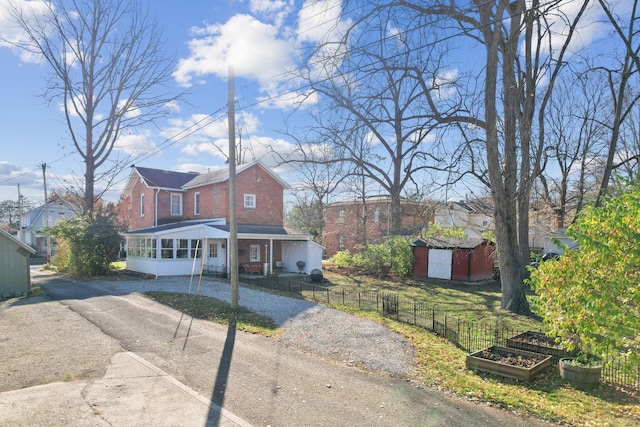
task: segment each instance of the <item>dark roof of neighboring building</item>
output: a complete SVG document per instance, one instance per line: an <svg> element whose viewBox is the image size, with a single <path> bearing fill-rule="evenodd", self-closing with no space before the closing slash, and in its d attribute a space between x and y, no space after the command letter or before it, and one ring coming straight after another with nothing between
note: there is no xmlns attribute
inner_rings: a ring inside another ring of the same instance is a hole
<svg viewBox="0 0 640 427"><path fill-rule="evenodd" d="M486 242L492 243L486 239L474 238L467 239L465 238L421 238L415 241L410 245L417 247L427 247L437 249L453 249L457 248L466 249L472 249Z"/></svg>
<svg viewBox="0 0 640 427"><path fill-rule="evenodd" d="M148 186L153 187L181 190L183 185L184 185L199 175L195 172L178 172L134 166L133 166L138 173L144 180Z"/></svg>

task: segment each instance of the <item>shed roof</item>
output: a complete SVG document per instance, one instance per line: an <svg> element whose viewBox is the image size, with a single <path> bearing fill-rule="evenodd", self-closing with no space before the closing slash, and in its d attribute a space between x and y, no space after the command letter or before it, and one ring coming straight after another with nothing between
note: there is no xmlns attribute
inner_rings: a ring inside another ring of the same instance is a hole
<svg viewBox="0 0 640 427"><path fill-rule="evenodd" d="M10 234L6 231L4 229L0 228L0 237L3 237L10 240L17 245L32 254L33 254L37 253L35 249L27 245L19 240L14 236Z"/></svg>
<svg viewBox="0 0 640 427"><path fill-rule="evenodd" d="M466 249L472 249L481 245L487 242L494 244L487 239L475 238L471 238L467 239L463 238L421 238L414 241L411 245L417 247L427 247L437 249L453 249L457 248Z"/></svg>

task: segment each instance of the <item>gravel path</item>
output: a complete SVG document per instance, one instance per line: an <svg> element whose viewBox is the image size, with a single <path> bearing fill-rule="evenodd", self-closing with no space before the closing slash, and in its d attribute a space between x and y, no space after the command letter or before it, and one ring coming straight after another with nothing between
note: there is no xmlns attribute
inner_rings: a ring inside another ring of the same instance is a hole
<svg viewBox="0 0 640 427"><path fill-rule="evenodd" d="M241 286L239 304L258 314L272 318L282 331L281 341L287 345L327 357L362 368L386 372L395 376L408 376L414 369L414 350L406 338L375 322L365 319L313 302L280 296L247 288ZM145 292L157 290L175 292L198 293L198 280L182 276L144 280L92 282L92 284L100 284L113 291L126 293ZM204 278L199 286L199 293L206 296L214 297L227 302L231 302L230 287L229 283ZM37 283L37 275L33 282Z"/></svg>

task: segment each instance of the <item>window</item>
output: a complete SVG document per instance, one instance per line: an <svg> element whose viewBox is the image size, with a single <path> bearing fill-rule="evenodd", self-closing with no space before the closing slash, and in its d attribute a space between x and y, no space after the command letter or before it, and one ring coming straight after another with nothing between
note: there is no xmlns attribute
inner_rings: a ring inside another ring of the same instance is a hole
<svg viewBox="0 0 640 427"><path fill-rule="evenodd" d="M145 199L144 194L140 194L140 216L143 217L144 217L145 213Z"/></svg>
<svg viewBox="0 0 640 427"><path fill-rule="evenodd" d="M182 215L182 195L180 194L173 193L171 194L170 203L171 203L170 210L171 215Z"/></svg>
<svg viewBox="0 0 640 427"><path fill-rule="evenodd" d="M250 245L249 257L249 261L252 262L259 262L260 260L260 245Z"/></svg>
<svg viewBox="0 0 640 427"><path fill-rule="evenodd" d="M376 207L374 213L374 223L379 223L380 219L380 209Z"/></svg>
<svg viewBox="0 0 640 427"><path fill-rule="evenodd" d="M345 212L344 208L341 208L339 211L337 223L340 224L344 224L345 222Z"/></svg>
<svg viewBox="0 0 640 427"><path fill-rule="evenodd" d="M244 194L244 208L251 209L255 209L256 207L256 196L253 194Z"/></svg>
<svg viewBox="0 0 640 427"><path fill-rule="evenodd" d="M344 235L340 234L338 236L338 250L340 250L340 251L344 250Z"/></svg>
<svg viewBox="0 0 640 427"><path fill-rule="evenodd" d="M188 258L189 256L189 239L177 239L176 250L176 258Z"/></svg>
<svg viewBox="0 0 640 427"><path fill-rule="evenodd" d="M173 243L173 239L161 239L161 258L166 259L174 258Z"/></svg>
<svg viewBox="0 0 640 427"><path fill-rule="evenodd" d="M198 192L197 191L194 195L194 215L200 215L200 193Z"/></svg>
<svg viewBox="0 0 640 427"><path fill-rule="evenodd" d="M201 258L203 249L202 247L203 243L202 240L191 240L190 243L191 243L190 258Z"/></svg>
<svg viewBox="0 0 640 427"><path fill-rule="evenodd" d="M218 258L218 244L216 243L210 243L209 246L209 258Z"/></svg>

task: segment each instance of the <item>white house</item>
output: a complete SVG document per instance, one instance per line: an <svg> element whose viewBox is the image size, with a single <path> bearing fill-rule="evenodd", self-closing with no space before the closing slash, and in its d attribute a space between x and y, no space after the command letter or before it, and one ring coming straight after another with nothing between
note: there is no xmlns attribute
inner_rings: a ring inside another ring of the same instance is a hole
<svg viewBox="0 0 640 427"><path fill-rule="evenodd" d="M44 205L31 210L22 214L20 220L20 229L18 230L17 237L21 242L36 249L36 255L42 255L47 253L47 240L46 236L41 230L47 226L56 226L60 221L76 217L77 213L68 202L62 199L57 199L50 201ZM54 247L51 252L55 252Z"/></svg>

